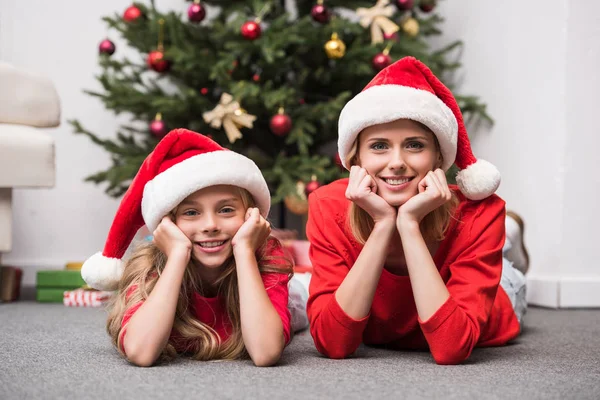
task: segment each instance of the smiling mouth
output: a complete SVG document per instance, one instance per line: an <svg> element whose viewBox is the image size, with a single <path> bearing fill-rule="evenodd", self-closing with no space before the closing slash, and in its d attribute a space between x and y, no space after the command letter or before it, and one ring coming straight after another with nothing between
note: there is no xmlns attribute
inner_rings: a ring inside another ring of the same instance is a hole
<svg viewBox="0 0 600 400"><path fill-rule="evenodd" d="M221 246L226 242L226 240L224 241L219 241L201 242L197 242L198 245L203 248L213 248Z"/></svg>
<svg viewBox="0 0 600 400"><path fill-rule="evenodd" d="M397 186L405 184L412 180L414 178L381 178L383 181L392 186Z"/></svg>

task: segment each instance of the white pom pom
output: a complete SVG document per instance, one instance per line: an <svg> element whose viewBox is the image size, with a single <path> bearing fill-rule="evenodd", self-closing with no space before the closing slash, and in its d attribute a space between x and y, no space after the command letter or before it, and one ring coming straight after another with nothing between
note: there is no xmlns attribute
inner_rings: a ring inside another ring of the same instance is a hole
<svg viewBox="0 0 600 400"><path fill-rule="evenodd" d="M484 160L480 159L475 163L470 165L465 169L461 170L457 175L456 180L461 192L468 198L472 200L481 200L495 193L500 184L501 178L500 173L494 165Z"/></svg>
<svg viewBox="0 0 600 400"><path fill-rule="evenodd" d="M83 264L81 272L82 277L89 286L95 289L107 291L117 290L118 284L123 272L123 264L121 260L116 258L111 258L103 256L101 251L92 256Z"/></svg>

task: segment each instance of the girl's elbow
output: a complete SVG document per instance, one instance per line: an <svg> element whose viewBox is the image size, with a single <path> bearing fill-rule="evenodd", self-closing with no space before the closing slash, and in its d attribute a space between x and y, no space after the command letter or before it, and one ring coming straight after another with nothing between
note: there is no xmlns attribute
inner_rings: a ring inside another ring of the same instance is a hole
<svg viewBox="0 0 600 400"><path fill-rule="evenodd" d="M152 352L146 350L140 349L133 348L127 349L126 356L127 360L131 363L139 367L151 367L157 360L158 356Z"/></svg>
<svg viewBox="0 0 600 400"><path fill-rule="evenodd" d="M281 357L282 351L278 351L276 352L263 352L251 356L253 362L255 366L260 367L269 367L274 365L278 362Z"/></svg>

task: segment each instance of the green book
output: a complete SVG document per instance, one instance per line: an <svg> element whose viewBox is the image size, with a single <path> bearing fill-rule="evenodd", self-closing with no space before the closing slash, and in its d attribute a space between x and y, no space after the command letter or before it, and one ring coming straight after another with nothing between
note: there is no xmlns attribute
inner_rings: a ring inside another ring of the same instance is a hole
<svg viewBox="0 0 600 400"><path fill-rule="evenodd" d="M37 272L37 288L63 288L66 290L70 290L79 288L85 285L85 281L82 279L80 271L72 270L46 270Z"/></svg>
<svg viewBox="0 0 600 400"><path fill-rule="evenodd" d="M66 289L56 288L39 288L38 286L36 293L36 301L40 302L63 303L64 291L65 293Z"/></svg>

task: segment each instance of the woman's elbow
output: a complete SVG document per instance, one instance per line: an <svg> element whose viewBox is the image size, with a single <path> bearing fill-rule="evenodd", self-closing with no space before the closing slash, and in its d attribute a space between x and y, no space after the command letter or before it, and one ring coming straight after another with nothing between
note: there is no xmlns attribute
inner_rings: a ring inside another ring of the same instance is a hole
<svg viewBox="0 0 600 400"><path fill-rule="evenodd" d="M466 351L462 349L458 349L453 351L435 352L432 352L432 355L437 365L457 365L462 363L467 360L470 355L471 351Z"/></svg>

